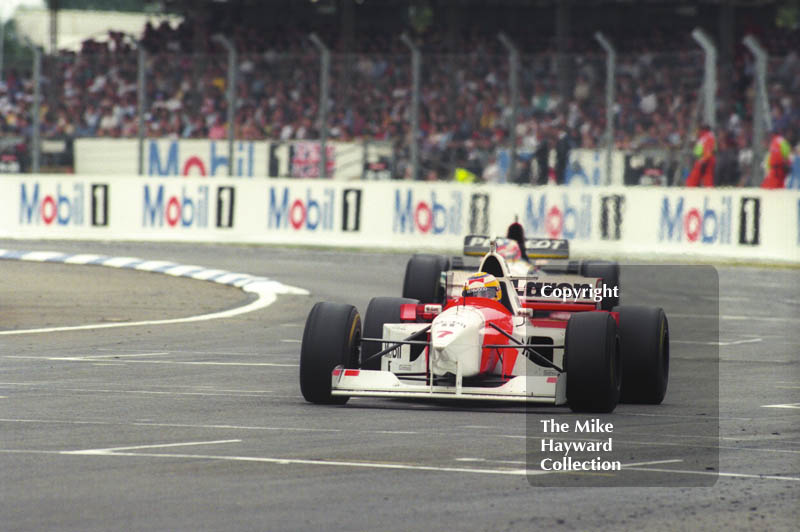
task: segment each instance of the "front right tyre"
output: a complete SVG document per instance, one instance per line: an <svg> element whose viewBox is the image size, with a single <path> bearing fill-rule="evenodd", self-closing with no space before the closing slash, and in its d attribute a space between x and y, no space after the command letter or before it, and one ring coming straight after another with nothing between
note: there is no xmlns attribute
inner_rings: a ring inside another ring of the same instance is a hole
<svg viewBox="0 0 800 532"><path fill-rule="evenodd" d="M619 402L622 378L622 367L618 343L616 322L611 314L604 312L588 312L573 314L568 321L565 336L565 365L567 385L567 402L573 412L609 413L613 411Z"/></svg>
<svg viewBox="0 0 800 532"><path fill-rule="evenodd" d="M662 308L640 306L621 306L614 309L619 315L619 324L620 346L625 374L623 379L621 401L626 403L659 404L663 401L667 388L669 373L669 328L667 318Z"/></svg>
<svg viewBox="0 0 800 532"><path fill-rule="evenodd" d="M408 261L405 272L402 293L402 297L417 300L422 303L443 303L445 298L445 290L441 283L441 274L449 269L450 261L448 257L439 255L427 254L415 254Z"/></svg>

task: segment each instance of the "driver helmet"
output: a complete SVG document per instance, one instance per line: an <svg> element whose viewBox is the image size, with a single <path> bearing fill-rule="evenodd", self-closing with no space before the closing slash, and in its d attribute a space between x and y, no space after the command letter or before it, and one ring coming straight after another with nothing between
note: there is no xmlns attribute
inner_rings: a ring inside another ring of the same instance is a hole
<svg viewBox="0 0 800 532"><path fill-rule="evenodd" d="M470 276L466 281L462 292L462 296L467 297L479 297L492 299L497 301L501 300L502 293L500 284L496 277L490 274L483 272L479 272Z"/></svg>
<svg viewBox="0 0 800 532"><path fill-rule="evenodd" d="M496 250L496 252L501 256L508 261L512 261L521 260L522 254L519 244L513 240L499 241Z"/></svg>

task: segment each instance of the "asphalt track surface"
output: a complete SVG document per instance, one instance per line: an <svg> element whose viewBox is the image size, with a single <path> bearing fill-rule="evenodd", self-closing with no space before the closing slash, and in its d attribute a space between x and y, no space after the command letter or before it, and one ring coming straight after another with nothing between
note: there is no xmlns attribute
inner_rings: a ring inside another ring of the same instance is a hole
<svg viewBox="0 0 800 532"><path fill-rule="evenodd" d="M673 342L670 389L661 406L623 405L603 420L613 421L615 444L622 448L628 486L614 487L612 477L595 475L612 487L542 487L534 484L567 475L527 475L531 446L538 446L540 419L575 420L565 408L435 404L377 399L352 399L344 408L309 405L300 397L297 366L304 321L314 301L352 302L363 312L372 295L398 295L407 255L245 246L0 241L0 248L127 256L192 264L268 277L311 291L311 296L285 295L266 308L232 317L197 322L151 323L241 307L255 298L235 288L150 273L90 266L0 261L0 528L4 530L529 530L533 529L628 530L795 530L800 519L800 312L797 269L719 268L719 337L705 310L716 305L713 287L681 277L681 269L667 270L657 287L648 275L623 273L623 301L662 305L669 315ZM87 324L118 324L107 329L51 330Z"/></svg>

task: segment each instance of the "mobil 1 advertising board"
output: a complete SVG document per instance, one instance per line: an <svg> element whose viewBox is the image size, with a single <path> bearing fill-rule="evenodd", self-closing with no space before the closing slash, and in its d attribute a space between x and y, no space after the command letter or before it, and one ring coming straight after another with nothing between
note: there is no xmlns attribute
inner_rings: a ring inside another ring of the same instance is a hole
<svg viewBox="0 0 800 532"><path fill-rule="evenodd" d="M492 187L445 183L419 183L401 181L388 183L374 183L370 188L370 197L375 203L369 203L367 220L383 228L393 247L418 248L447 248L456 249L460 247L466 234L490 234L493 224L493 196Z"/></svg>
<svg viewBox="0 0 800 532"><path fill-rule="evenodd" d="M209 180L195 179L135 179L126 181L126 185L139 200L136 212L130 212L126 217L126 225L134 220L134 230L152 239L245 242L321 245L358 245L362 229L362 213L365 193L361 187L333 181L282 179L252 181L224 178Z"/></svg>
<svg viewBox="0 0 800 532"><path fill-rule="evenodd" d="M110 181L99 176L95 179L40 175L5 176L0 182L0 235L18 238L111 238L114 234L110 227Z"/></svg>
<svg viewBox="0 0 800 532"><path fill-rule="evenodd" d="M0 236L18 238L145 240L286 243L301 243L317 245L358 245L362 237L365 193L362 187L334 181L283 179L249 181L233 178L202 179L196 178L87 177L32 175L0 179Z"/></svg>
<svg viewBox="0 0 800 532"><path fill-rule="evenodd" d="M631 221L626 226L629 242L638 244L642 251L649 251L661 255L708 256L762 260L799 261L800 253L791 226L797 215L792 212L792 203L800 197L799 193L782 190L736 189L639 188L629 188L626 197L628 209L625 215Z"/></svg>

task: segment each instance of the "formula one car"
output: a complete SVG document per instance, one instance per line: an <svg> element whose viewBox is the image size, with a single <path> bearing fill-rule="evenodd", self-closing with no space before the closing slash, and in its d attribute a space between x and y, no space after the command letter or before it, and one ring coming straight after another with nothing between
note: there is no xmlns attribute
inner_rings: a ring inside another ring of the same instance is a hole
<svg viewBox="0 0 800 532"><path fill-rule="evenodd" d="M493 239L482 235L469 235L465 237L463 252L465 256L483 256L489 249L489 241L496 240L496 251L506 259L512 279L522 279L530 277L545 277L549 274L561 275L561 283L570 283L577 286L584 284L588 278L600 278L603 286L608 288L598 307L608 311L619 304L619 265L614 262L598 260L575 261L569 260L569 241L562 239L536 238L526 239L521 225L515 221L508 228L506 238ZM445 288L445 276L453 271L456 284L464 280L476 267L465 263L464 258L429 254L416 254L407 262L402 291L402 297L416 299L424 303L442 303L446 299ZM518 292L524 303L535 284L515 282Z"/></svg>
<svg viewBox="0 0 800 532"><path fill-rule="evenodd" d="M351 397L363 396L404 398L486 400L567 405L575 412L612 412L619 402L661 404L667 389L669 362L669 334L667 317L661 308L622 306L608 312L586 303L568 306L541 298L523 307L511 278L508 264L493 242L489 252L482 258L478 273L469 276L459 296L446 298L444 304L420 302L411 298L373 297L367 308L363 330L358 310L350 305L321 302L314 305L307 319L302 341L300 364L300 388L305 399L313 403L344 404ZM535 313L547 313L547 317L534 317Z"/></svg>

